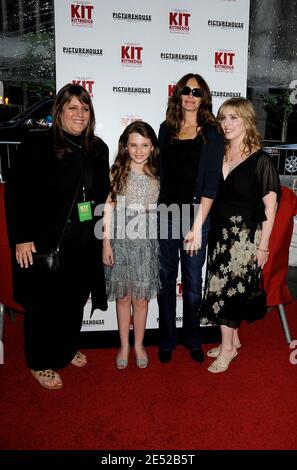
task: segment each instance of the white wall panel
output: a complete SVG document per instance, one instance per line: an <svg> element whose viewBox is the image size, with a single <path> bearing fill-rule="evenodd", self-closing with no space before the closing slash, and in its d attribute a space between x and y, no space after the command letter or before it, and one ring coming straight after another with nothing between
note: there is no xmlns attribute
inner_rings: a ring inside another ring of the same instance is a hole
<svg viewBox="0 0 297 470"><path fill-rule="evenodd" d="M100 0L55 0L56 60L56 72L57 90L67 83L77 81L91 91L96 115L96 132L109 145L111 162L114 158L120 134L131 121L141 119L150 123L157 132L165 116L169 86L175 84L186 73L192 72L201 74L208 83L213 94L213 109L215 113L222 102L231 96L245 96L247 79L249 0L141 0L111 0L107 2ZM83 330L116 330L115 305L111 303L108 312L95 311L90 320L89 302L85 309ZM158 313L157 304L154 299L149 306L148 329L157 327ZM181 302L179 296L177 318L181 317ZM124 92L123 87L133 88L132 93ZM171 54L171 58L164 58L164 54ZM135 16L128 18L123 17L130 14ZM128 63L134 58L136 63Z"/></svg>

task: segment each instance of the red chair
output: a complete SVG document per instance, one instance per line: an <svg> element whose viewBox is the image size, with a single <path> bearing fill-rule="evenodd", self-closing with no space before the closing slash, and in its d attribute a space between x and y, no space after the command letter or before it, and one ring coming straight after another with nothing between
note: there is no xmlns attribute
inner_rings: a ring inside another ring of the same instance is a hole
<svg viewBox="0 0 297 470"><path fill-rule="evenodd" d="M9 247L6 222L4 202L4 191L5 183L0 183L0 363L4 363L3 356L3 344L2 340L3 334L3 324L5 311L11 312L12 311L24 312L23 308L13 300L12 281L11 256L11 251Z"/></svg>
<svg viewBox="0 0 297 470"><path fill-rule="evenodd" d="M268 261L263 270L264 286L267 296L267 305L270 307L277 305L286 340L289 344L292 341L285 311L284 304L290 303L294 300L290 292L286 283L286 279L288 271L289 249L293 231L294 223L293 217L297 214L297 197L293 191L286 187L282 186L282 193L278 210L276 216L270 239L269 246L270 253Z"/></svg>

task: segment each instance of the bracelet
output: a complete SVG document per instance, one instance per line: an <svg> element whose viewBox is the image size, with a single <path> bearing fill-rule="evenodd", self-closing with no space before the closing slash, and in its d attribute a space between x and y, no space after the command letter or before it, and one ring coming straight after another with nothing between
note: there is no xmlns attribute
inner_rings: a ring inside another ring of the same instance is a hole
<svg viewBox="0 0 297 470"><path fill-rule="evenodd" d="M269 256L270 251L268 250L264 250L258 247L257 250L268 254Z"/></svg>

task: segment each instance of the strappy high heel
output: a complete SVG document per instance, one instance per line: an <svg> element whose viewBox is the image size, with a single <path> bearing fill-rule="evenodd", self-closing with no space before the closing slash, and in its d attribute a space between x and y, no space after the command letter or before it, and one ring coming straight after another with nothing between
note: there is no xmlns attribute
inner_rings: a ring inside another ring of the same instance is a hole
<svg viewBox="0 0 297 470"><path fill-rule="evenodd" d="M211 349L206 353L208 357L215 357L215 358L219 356L221 349L221 345L220 345L216 347ZM235 346L237 350L238 349L241 347L241 344L237 345L239 346Z"/></svg>
<svg viewBox="0 0 297 470"><path fill-rule="evenodd" d="M219 373L224 372L228 369L230 364L232 360L234 360L238 353L236 350L235 353L229 359L225 358L220 355L217 358L208 368L208 371L214 373Z"/></svg>

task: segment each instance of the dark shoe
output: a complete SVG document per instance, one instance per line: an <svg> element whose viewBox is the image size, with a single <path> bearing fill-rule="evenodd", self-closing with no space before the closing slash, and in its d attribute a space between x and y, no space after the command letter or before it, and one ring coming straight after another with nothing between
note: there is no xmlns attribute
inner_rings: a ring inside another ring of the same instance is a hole
<svg viewBox="0 0 297 470"><path fill-rule="evenodd" d="M171 360L172 356L172 352L169 350L159 350L158 355L159 359L161 363L167 363Z"/></svg>
<svg viewBox="0 0 297 470"><path fill-rule="evenodd" d="M201 363L204 361L204 353L202 349L198 349L196 350L192 350L190 351L191 357L194 361Z"/></svg>

